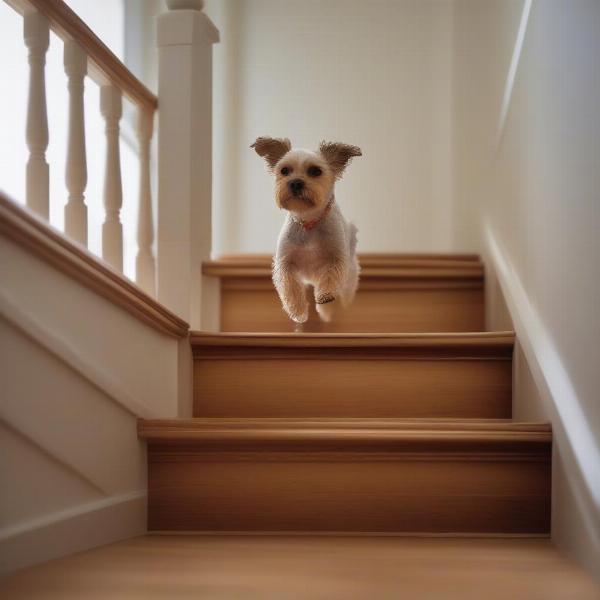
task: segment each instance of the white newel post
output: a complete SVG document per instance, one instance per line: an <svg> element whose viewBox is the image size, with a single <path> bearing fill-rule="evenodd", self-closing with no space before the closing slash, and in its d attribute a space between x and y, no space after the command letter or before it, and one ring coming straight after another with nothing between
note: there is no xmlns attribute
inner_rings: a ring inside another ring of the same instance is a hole
<svg viewBox="0 0 600 600"><path fill-rule="evenodd" d="M49 43L49 22L43 15L37 12L25 12L24 17L24 40L29 52L28 58L29 66L29 82L26 127L26 140L29 151L29 157L26 168L26 202L28 206L44 218L49 219L49 167L46 161L45 154L48 144L48 126L45 81L45 58Z"/></svg>
<svg viewBox="0 0 600 600"><path fill-rule="evenodd" d="M122 225L120 221L120 212L122 205L122 187L119 140L119 124L122 114L122 92L116 87L108 83L100 88L100 107L101 113L105 120L106 142L106 158L104 184L104 197L105 217L102 228L102 257L119 271L123 271L123 244Z"/></svg>
<svg viewBox="0 0 600 600"><path fill-rule="evenodd" d="M87 170L85 136L84 103L84 79L87 73L87 55L76 42L69 40L64 42L64 64L65 72L68 78L69 104L69 114L68 137L65 179L69 194L67 203L65 207L65 232L72 238L87 246L88 223L87 207L85 203L84 194L87 183Z"/></svg>
<svg viewBox="0 0 600 600"><path fill-rule="evenodd" d="M201 262L210 257L211 245L212 128L212 45L219 40L219 32L202 10L203 0L166 0L170 10L157 18L157 41L159 49L159 85L158 180L157 291L159 301L188 321L193 329L214 327L209 318L215 316L212 282L201 277Z"/></svg>
<svg viewBox="0 0 600 600"><path fill-rule="evenodd" d="M138 110L138 122L137 133L139 145L140 172L138 217L137 230L138 251L136 258L136 283L152 296L156 294L155 284L155 262L153 252L154 231L152 209L150 163L151 143L154 113L140 106Z"/></svg>

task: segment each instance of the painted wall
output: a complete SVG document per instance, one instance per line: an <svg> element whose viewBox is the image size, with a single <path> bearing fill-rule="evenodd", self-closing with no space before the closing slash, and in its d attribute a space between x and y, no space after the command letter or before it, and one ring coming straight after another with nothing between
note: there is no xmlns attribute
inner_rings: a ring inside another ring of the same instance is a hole
<svg viewBox="0 0 600 600"><path fill-rule="evenodd" d="M323 138L360 145L365 156L355 160L336 192L345 213L360 229L359 246L362 251L448 250L452 249L451 86L452 3L445 0L368 1L358 0L208 0L206 10L221 32L221 43L215 47L214 190L214 253L273 252L283 216L274 205L271 179L263 164L249 146L259 134L289 137L296 146L315 148Z"/></svg>
<svg viewBox="0 0 600 600"><path fill-rule="evenodd" d="M486 258L489 283L489 327L506 325L506 309L498 296L504 297L519 339L515 364L515 417L552 420L554 433L553 535L557 542L596 574L600 574L600 405L598 398L600 275L600 156L600 4L593 0L528 2L520 0L456 0L455 5L454 92L456 246L481 251Z"/></svg>
<svg viewBox="0 0 600 600"><path fill-rule="evenodd" d="M66 276L12 242L0 236L0 387L0 574L116 540L146 532L146 446L137 439L136 417L174 417L191 413L191 359L182 355L182 342L153 329L119 307ZM186 361L190 368L183 372Z"/></svg>

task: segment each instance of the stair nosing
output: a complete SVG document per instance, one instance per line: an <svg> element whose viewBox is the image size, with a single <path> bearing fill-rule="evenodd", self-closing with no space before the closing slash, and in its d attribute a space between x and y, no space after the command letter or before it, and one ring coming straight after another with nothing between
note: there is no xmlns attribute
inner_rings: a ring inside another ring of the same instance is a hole
<svg viewBox="0 0 600 600"><path fill-rule="evenodd" d="M515 331L455 332L399 333L323 333L247 332L215 332L192 330L189 335L191 343L195 345L217 346L244 345L250 346L265 345L293 347L362 346L413 346L484 345L494 344L501 345L514 345Z"/></svg>
<svg viewBox="0 0 600 600"><path fill-rule="evenodd" d="M519 444L534 447L542 446L546 448L552 442L552 429L549 423L539 422L525 423L506 420L462 419L451 420L429 419L343 419L253 418L246 419L218 418L189 419L138 420L138 434L140 438L152 443L166 444L187 442L200 444L225 445L246 444L258 451L272 451L272 445L303 444L309 451L311 444L339 444L339 450L365 444L378 448L404 444L421 452L427 452L437 445L472 445L475 450L485 450L485 446Z"/></svg>
<svg viewBox="0 0 600 600"><path fill-rule="evenodd" d="M358 258L361 265L361 277L367 279L377 278L392 279L459 279L484 280L484 265L479 255L425 254L372 254L359 254ZM202 271L204 275L222 278L241 278L245 279L270 278L273 256L266 254L256 254L254 255L227 255L203 262Z"/></svg>
<svg viewBox="0 0 600 600"><path fill-rule="evenodd" d="M292 359L351 360L512 360L515 337L513 332L421 333L352 334L340 333L284 333L210 332L192 331L189 338L194 358L200 360L288 360Z"/></svg>

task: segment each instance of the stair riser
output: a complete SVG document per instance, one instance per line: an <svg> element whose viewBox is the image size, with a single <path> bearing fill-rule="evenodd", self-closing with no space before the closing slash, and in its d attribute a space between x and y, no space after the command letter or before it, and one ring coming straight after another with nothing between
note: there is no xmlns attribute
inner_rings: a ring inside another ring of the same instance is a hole
<svg viewBox="0 0 600 600"><path fill-rule="evenodd" d="M510 358L466 359L424 359L408 360L380 357L376 359L366 357L348 358L339 360L306 354L298 360L275 358L196 358L194 368L194 417L386 417L511 418L512 368Z"/></svg>
<svg viewBox="0 0 600 600"><path fill-rule="evenodd" d="M547 456L502 455L418 454L413 455L342 453L239 452L233 453L198 451L192 447L178 446L163 447L151 446L149 454L149 529L181 531L310 532L344 532L498 534L548 534L550 525L550 466Z"/></svg>
<svg viewBox="0 0 600 600"><path fill-rule="evenodd" d="M483 281L424 283L397 283L384 280L369 280L361 283L361 287L352 305L344 311L339 311L331 323L320 322L311 301L311 315L308 323L304 325L304 331L325 332L464 332L484 330ZM258 282L225 279L221 284L221 330L225 332L292 332L295 327L284 312L270 280Z"/></svg>

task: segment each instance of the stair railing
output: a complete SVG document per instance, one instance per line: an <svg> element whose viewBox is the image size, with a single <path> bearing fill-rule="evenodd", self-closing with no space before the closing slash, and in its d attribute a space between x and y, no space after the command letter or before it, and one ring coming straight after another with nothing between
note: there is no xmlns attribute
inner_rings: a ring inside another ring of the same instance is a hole
<svg viewBox="0 0 600 600"><path fill-rule="evenodd" d="M103 195L102 258L119 272L123 273L123 229L120 216L123 194L119 138L124 96L136 106L139 171L136 274L136 284L195 327L201 327L202 284L200 263L210 255L211 238L212 104L212 44L218 40L218 31L202 11L203 0L167 0L169 11L158 17L159 89L160 106L158 152L157 261L154 252L155 233L151 187L151 147L154 117L159 101L62 0L4 0L23 16L25 44L28 50L29 76L26 128L26 139L29 155L26 167L26 205L43 218L49 220L49 166L46 159L48 132L45 75L45 65L51 29L64 41L64 64L69 95L67 149L65 176L68 197L64 209L65 235L86 247L88 243L88 211L85 198L88 168L86 157L84 106L84 82L88 76L100 86L100 112L104 120L106 140Z"/></svg>
<svg viewBox="0 0 600 600"><path fill-rule="evenodd" d="M69 93L67 149L65 175L68 197L64 210L65 235L85 246L88 242L88 209L85 199L87 180L84 107L84 83L87 75L100 86L100 111L105 121L106 141L106 155L104 169L104 216L102 226L102 258L118 271L123 272L123 230L121 221L122 189L119 135L123 96L127 97L137 108L138 116L137 134L139 147L140 175L139 185L136 269L136 283L151 295L155 295L155 260L153 252L154 231L150 182L150 144L154 114L159 101L122 63L62 0L8 0L9 4L23 15L25 44L28 50L29 78L26 124L26 138L29 156L26 168L26 205L43 218L49 219L49 167L45 156L48 143L48 127L45 78L45 65L51 29L64 41L64 65Z"/></svg>

